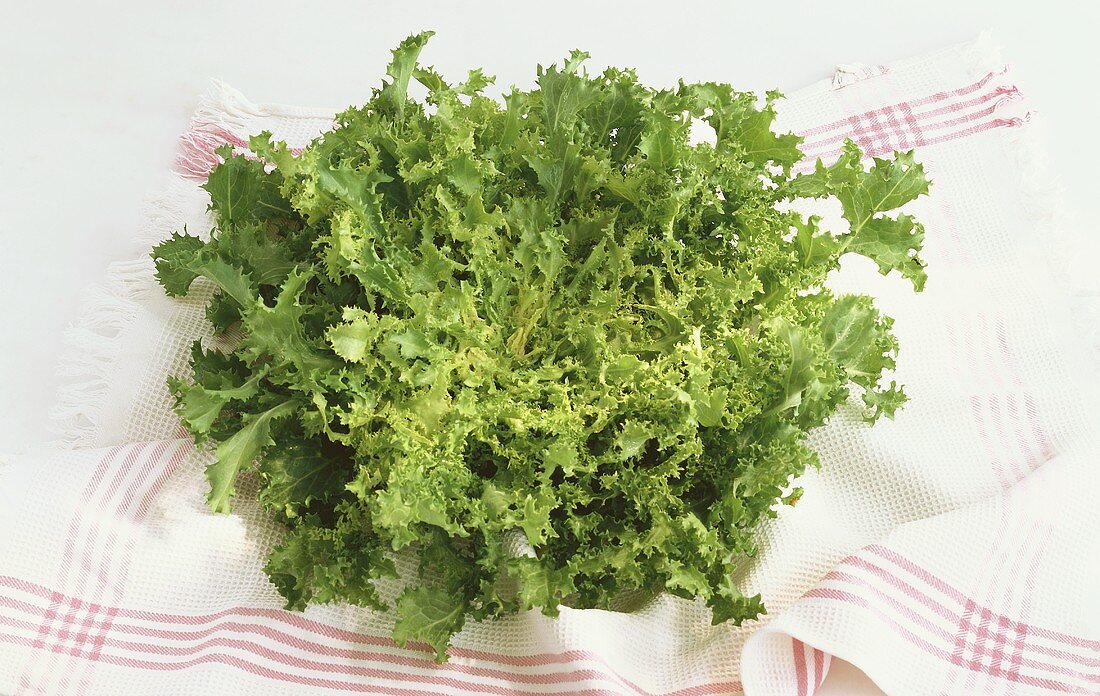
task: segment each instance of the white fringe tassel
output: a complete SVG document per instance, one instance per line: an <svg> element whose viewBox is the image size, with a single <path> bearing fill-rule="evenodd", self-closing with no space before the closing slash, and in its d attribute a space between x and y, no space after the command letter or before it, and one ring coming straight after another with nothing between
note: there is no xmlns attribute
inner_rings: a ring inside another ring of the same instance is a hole
<svg viewBox="0 0 1100 696"><path fill-rule="evenodd" d="M331 123L334 110L305 108L279 104L256 104L225 82L214 79L208 92L200 96L188 130L180 139L180 150L176 161L179 177L165 190L147 200L143 217L144 223L134 239L145 252L138 258L110 264L103 282L86 293L79 320L66 331L58 373L61 384L51 415L54 445L66 448L103 446L101 431L103 409L113 406L106 403L128 333L150 292L161 292L154 278L154 266L147 250L173 233L183 231L186 224L208 201L206 193L197 185L216 160L212 149L229 139L239 141L243 135L271 128L271 119L312 119L318 132ZM201 236L209 233L209 225L187 231Z"/></svg>
<svg viewBox="0 0 1100 696"><path fill-rule="evenodd" d="M1050 274L1070 294L1072 305L1071 310L1078 333L1093 359L1093 369L1100 369L1100 282L1092 264L1100 254L1100 239L1085 233L1086 227L1073 207L1066 204L1067 197L1064 185L1050 163L1041 137L1042 127L1041 114L1022 109L1014 120L1019 127L1002 129L1004 150L1016 173L1018 190L1031 223L1033 249L1045 256ZM1000 48L994 41L990 32L986 30L963 54L975 74L1006 70Z"/></svg>
<svg viewBox="0 0 1100 696"><path fill-rule="evenodd" d="M128 330L141 310L141 303L148 293L157 291L153 261L147 254L137 258L110 264L103 281L85 293L78 320L65 331L59 365L57 369L60 385L54 406L50 412L53 444L65 448L95 447L103 444L98 440L101 417L116 372ZM186 211L197 209L206 195L193 183L178 179L162 192L150 198L145 205L143 226L134 239L146 249L186 226Z"/></svg>
<svg viewBox="0 0 1100 696"><path fill-rule="evenodd" d="M194 179L202 179L219 160L212 151L230 139L238 154L249 154L243 134L252 134L266 130L279 131L278 124L289 119L300 121L304 124L303 133L311 133L310 138L332 126L335 110L306 108L282 104L254 103L236 89L219 80L213 80L209 92L201 96L188 129L180 138L180 151L177 161L177 168L184 175Z"/></svg>

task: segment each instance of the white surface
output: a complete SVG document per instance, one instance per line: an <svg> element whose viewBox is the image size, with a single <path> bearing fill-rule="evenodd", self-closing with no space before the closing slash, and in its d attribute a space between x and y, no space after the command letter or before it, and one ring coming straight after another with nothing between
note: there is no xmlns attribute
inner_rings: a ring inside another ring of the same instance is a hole
<svg viewBox="0 0 1100 696"><path fill-rule="evenodd" d="M177 5L132 2L19 4L4 0L0 36L0 238L0 292L4 309L0 348L0 451L24 448L46 437L46 414L55 390L54 368L62 331L74 319L82 289L99 279L107 262L136 253L129 241L138 223L142 196L164 185L180 132L209 76L220 76L255 100L335 107L362 100L377 83L393 45L410 32L431 27L438 31L424 58L452 76L478 65L497 75L499 86L532 83L535 63L557 60L573 47L591 51L594 63L634 66L648 83L671 84L677 79L730 81L745 89L795 89L830 74L836 62L882 63L969 39L984 27L993 28L1019 72L1023 89L1044 114L1051 157L1073 200L1092 201L1093 162L1082 156L1076 133L1092 127L1096 118L1094 29L1100 16L1096 4L1048 3L1040 13L1031 2L961 4L940 0L887 8L880 2L818 3L628 3L561 2L523 7L516 3L394 4L374 6L350 0L322 3L219 3L203 0ZM856 671L835 668L821 694L877 693Z"/></svg>

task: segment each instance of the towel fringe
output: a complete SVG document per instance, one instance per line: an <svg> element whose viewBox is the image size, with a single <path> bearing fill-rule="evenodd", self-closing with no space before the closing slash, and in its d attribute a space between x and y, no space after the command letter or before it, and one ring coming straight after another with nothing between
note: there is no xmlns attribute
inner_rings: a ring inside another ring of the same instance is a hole
<svg viewBox="0 0 1100 696"><path fill-rule="evenodd" d="M1100 240L1084 233L1085 228L1077 212L1065 203L1067 197L1064 184L1052 166L1042 140L1042 114L1029 108L1014 88L998 101L995 107L1001 117L998 124L1004 125L1002 143L1006 157L1011 163L1022 206L1031 223L1031 248L1045 258L1052 278L1059 283L1069 296L1074 324L1094 368L1100 370L1100 285L1092 263L1100 254ZM987 71L994 65L1001 65L1000 51L986 31L965 54L975 71Z"/></svg>
<svg viewBox="0 0 1100 696"><path fill-rule="evenodd" d="M1004 95L995 104L999 125L1006 126L1002 142L1006 156L1012 164L1024 209L1031 221L1032 247L1047 258L1052 278L1058 279L1069 294L1074 322L1095 367L1100 367L1100 285L1090 261L1100 255L1100 241L1083 233L1084 226L1074 212L1067 209L1064 185L1050 164L1041 140L1041 114L1028 109L1015 86L998 88ZM963 57L973 74L992 73L995 77L1007 74L1010 68L1003 59L1001 48L987 29L962 52Z"/></svg>
<svg viewBox="0 0 1100 696"><path fill-rule="evenodd" d="M1005 129L1005 152L1014 165L1023 207L1032 222L1032 248L1044 253L1050 269L1050 276L1068 292L1071 304L1070 309L1077 333L1090 356L1094 368L1100 368L1100 287L1093 264L1100 254L1100 240L1084 233L1084 227L1077 213L1065 205L1064 185L1052 167L1036 127L1042 116L1030 110L1014 123L1031 127Z"/></svg>
<svg viewBox="0 0 1100 696"><path fill-rule="evenodd" d="M215 150L224 144L230 144L238 154L249 154L247 135L268 129L265 120L282 118L308 118L331 122L335 109L307 108L283 104L253 102L236 89L221 80L213 79L209 90L200 97L188 129L179 138L180 149L175 166L180 174L194 180L203 180L220 159Z"/></svg>
<svg viewBox="0 0 1100 696"><path fill-rule="evenodd" d="M56 370L60 385L50 412L52 445L67 449L101 446L98 438L103 411L111 406L106 402L128 334L149 292L157 287L153 280L154 264L147 250L173 233L184 229L187 211L196 209L205 199L206 193L180 177L163 191L149 198L144 204L143 223L134 241L144 250L142 257L110 263L103 281L84 293L78 320L65 331L59 364Z"/></svg>
<svg viewBox="0 0 1100 696"><path fill-rule="evenodd" d="M962 58L971 73L979 75L989 73L996 75L1003 75L1008 71L1009 67L1004 60L1001 46L994 40L992 31L987 29L981 32L977 39L967 45L962 51Z"/></svg>
<svg viewBox="0 0 1100 696"><path fill-rule="evenodd" d="M179 138L179 150L175 164L178 172L189 179L203 180L209 172L221 160L214 150L227 143L237 149L247 149L247 143L239 134L250 132L254 120L269 114L265 108L249 100L239 91L220 80L213 79L209 90L200 96L188 128Z"/></svg>

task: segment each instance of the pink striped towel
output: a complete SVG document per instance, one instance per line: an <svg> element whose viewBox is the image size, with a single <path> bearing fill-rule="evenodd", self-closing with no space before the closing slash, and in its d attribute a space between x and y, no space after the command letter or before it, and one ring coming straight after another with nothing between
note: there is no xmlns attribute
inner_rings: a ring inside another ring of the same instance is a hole
<svg viewBox="0 0 1100 696"><path fill-rule="evenodd" d="M1091 495L1100 486L1095 325L1097 284L1084 238L1073 235L1052 198L1022 96L985 39L923 57L874 68L844 66L834 78L795 93L781 105L782 126L804 134L807 155L830 160L847 137L874 155L912 146L934 180L934 195L912 206L927 226L928 289L919 296L867 264L847 263L831 282L838 289L871 292L894 318L903 349L897 372L913 398L897 420L866 430L854 405L812 437L825 466L804 476L801 504L785 510L761 532L762 551L739 579L749 592L762 592L771 614L743 628L709 625L709 611L695 603L664 596L635 614L564 610L557 621L532 613L466 628L456 639L449 663L436 665L423 645L399 648L390 641L391 615L338 605L287 613L260 570L276 533L242 488L234 516L211 515L203 503L205 455L180 434L163 386L166 375L182 372L190 342L209 335L201 309L210 288L197 288L185 302L164 298L145 258L112 265L106 283L89 295L87 316L71 330L72 354L63 368L70 381L58 405L59 445L8 460L0 475L7 502L0 510L0 692L22 694L428 694L805 695L815 693L835 656L854 662L890 694L1100 693L1100 512ZM198 187L222 142L245 148L248 135L267 128L296 148L331 125L331 111L254 104L221 84L203 102L182 142L176 183L150 207L145 243L184 227L206 229L205 196Z"/></svg>

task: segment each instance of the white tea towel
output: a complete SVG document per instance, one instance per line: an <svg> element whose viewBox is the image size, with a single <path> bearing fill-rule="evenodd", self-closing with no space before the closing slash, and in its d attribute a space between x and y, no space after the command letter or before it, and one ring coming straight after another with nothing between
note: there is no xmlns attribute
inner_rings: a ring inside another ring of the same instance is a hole
<svg viewBox="0 0 1100 696"><path fill-rule="evenodd" d="M212 515L204 504L206 453L196 451L178 427L164 383L168 374L184 375L191 341L210 335L201 311L210 288L197 286L184 301L163 296L147 258L116 264L72 335L73 352L63 368L70 381L58 409L63 446L9 459L0 476L8 504L0 512L0 692L24 694L301 694L350 692L376 694L812 694L835 656L854 662L891 694L965 694L1100 693L1100 514L1091 496L1100 484L1096 319L1095 245L1063 224L1032 136L1024 100L986 39L977 42L887 66L844 66L834 78L793 94L781 104L781 127L804 134L807 155L829 160L849 136L872 156L913 147L934 182L931 195L910 206L926 226L929 281L922 294L859 259L845 263L833 287L870 293L892 317L902 346L897 374L912 398L896 419L867 428L853 402L811 437L824 466L803 476L804 497L761 530L761 551L739 578L748 593L762 592L770 614L740 628L710 625L710 611L696 603L664 596L633 615L564 609L556 621L533 612L468 627L455 638L449 663L437 666L424 646L397 647L389 640L393 616L340 604L287 613L260 568L277 532L241 485L233 516ZM254 104L221 85L204 102L182 142L178 181L152 208L142 242L150 244L185 226L195 233L210 228L200 183L222 142L245 148L248 135L267 129L297 148L331 125L332 111Z"/></svg>

